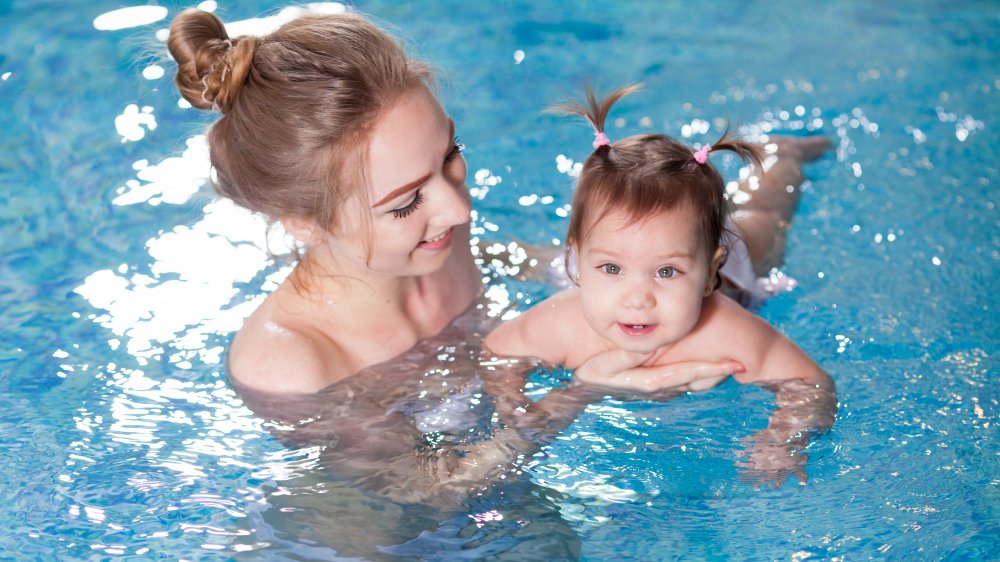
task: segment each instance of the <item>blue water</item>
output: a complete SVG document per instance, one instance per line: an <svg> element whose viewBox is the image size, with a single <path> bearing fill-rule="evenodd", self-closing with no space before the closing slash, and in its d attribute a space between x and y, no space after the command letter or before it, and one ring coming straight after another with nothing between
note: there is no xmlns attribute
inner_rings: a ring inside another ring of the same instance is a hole
<svg viewBox="0 0 1000 562"><path fill-rule="evenodd" d="M639 80L647 87L617 107L611 138L648 130L712 140L728 119L747 132L823 133L835 141L837 151L814 165L790 234L785 271L801 284L759 310L834 375L840 402L835 428L809 447L808 483L757 488L734 465L742 440L766 424L771 394L732 383L666 403L606 401L592 408L530 464L525 493L538 501L512 501L490 544L498 550L516 540L518 509L544 511L586 560L713 559L1000 559L997 366L1000 233L996 203L1000 138L1000 8L995 2L661 3L544 2L358 2L356 7L403 32L414 52L434 62L446 78L439 92L467 148L478 228L499 239L518 238L541 245L562 237L572 181L565 169L586 156L590 139L585 127L540 112L591 79L604 88ZM117 1L28 2L0 2L0 324L0 558L35 560L228 558L333 559L339 544L309 543L260 523L281 492L326 489L327 522L347 520L353 496L319 471L316 448L286 449L228 386L220 360L232 332L282 270L264 252L263 224L213 200L204 183L206 160L198 135L211 116L179 106L158 34L183 5L166 1L167 15L147 25L98 31L94 18L124 6ZM443 548L450 529L473 520L468 516L413 524L413 537L427 529L434 541L410 545L425 557ZM281 3L221 1L217 11L228 21L252 19ZM549 287L498 281L511 297L537 300ZM534 382L541 390L558 382L544 377ZM324 529L302 529L302 536L322 536Z"/></svg>

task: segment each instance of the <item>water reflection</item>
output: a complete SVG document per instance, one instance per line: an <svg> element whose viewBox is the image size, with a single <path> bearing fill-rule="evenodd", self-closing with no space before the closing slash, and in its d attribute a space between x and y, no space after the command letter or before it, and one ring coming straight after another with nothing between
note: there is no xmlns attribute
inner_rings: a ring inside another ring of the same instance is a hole
<svg viewBox="0 0 1000 562"><path fill-rule="evenodd" d="M135 141L141 140L145 136L146 130L152 131L156 129L156 122L152 107L146 106L140 109L138 105L134 104L130 104L125 107L122 114L115 118L115 129L122 137L122 142Z"/></svg>
<svg viewBox="0 0 1000 562"><path fill-rule="evenodd" d="M93 26L99 31L111 31L152 24L165 18L168 12L167 8L158 6L136 6L117 9L101 14L94 19Z"/></svg>
<svg viewBox="0 0 1000 562"><path fill-rule="evenodd" d="M166 346L179 350L172 363L197 357L203 363L218 364L222 350L219 346L205 347L212 336L234 332L263 298L263 290L274 286L287 272L287 268L278 270L261 280L248 299L239 287L253 281L271 264L265 222L227 201L219 200L206 205L204 218L192 226L179 226L146 242L152 262L149 273L135 271L123 264L115 270L106 269L93 272L75 291L104 313L90 316L94 320L125 340L127 353L141 359L140 363L163 352Z"/></svg>
<svg viewBox="0 0 1000 562"><path fill-rule="evenodd" d="M262 291L274 287L287 273L287 267L275 270L261 280L251 293L255 297L241 298L240 286L252 282L272 264L271 253L286 253L291 243L278 228L269 229L266 220L221 198L206 204L202 219L192 225L180 225L147 241L145 245L153 262L148 271L136 271L126 265L94 272L75 291L104 313L91 317L125 340L128 353L144 360L163 352L165 345L180 350L171 360L190 369L189 360L195 356L203 363L219 363L222 348L205 346L210 336L234 332L263 298ZM196 135L186 140L186 148L180 156L169 157L152 166L145 160L135 161L136 176L119 189L113 204L125 206L145 203L154 206L161 204L184 204L206 187L209 166L208 149L203 135Z"/></svg>

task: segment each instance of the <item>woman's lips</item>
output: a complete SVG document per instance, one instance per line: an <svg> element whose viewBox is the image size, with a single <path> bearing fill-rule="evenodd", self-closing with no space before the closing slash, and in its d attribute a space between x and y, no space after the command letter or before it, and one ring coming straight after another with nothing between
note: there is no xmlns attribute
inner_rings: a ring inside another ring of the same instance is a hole
<svg viewBox="0 0 1000 562"><path fill-rule="evenodd" d="M632 336L643 336L648 334L655 330L658 324L632 324L618 323L619 328L627 335Z"/></svg>
<svg viewBox="0 0 1000 562"><path fill-rule="evenodd" d="M450 244L452 236L453 228L449 228L447 231L433 238L423 241L418 244L418 248L432 250L441 250L447 248Z"/></svg>

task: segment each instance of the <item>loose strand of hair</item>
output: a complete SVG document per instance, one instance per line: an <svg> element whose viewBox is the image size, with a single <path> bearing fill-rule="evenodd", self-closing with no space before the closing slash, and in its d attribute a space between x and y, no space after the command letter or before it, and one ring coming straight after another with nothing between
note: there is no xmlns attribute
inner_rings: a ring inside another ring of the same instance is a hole
<svg viewBox="0 0 1000 562"><path fill-rule="evenodd" d="M745 163L754 165L758 170L762 169L762 155L760 147L758 144L733 136L730 126L728 124L720 138L711 145L712 151L726 150L734 153Z"/></svg>
<svg viewBox="0 0 1000 562"><path fill-rule="evenodd" d="M617 89L603 99L598 98L592 86L588 84L585 88L586 104L576 101L563 102L551 107L546 111L557 114L581 116L594 128L595 132L604 132L607 117L612 106L620 99L641 89L642 85L637 83L627 85Z"/></svg>

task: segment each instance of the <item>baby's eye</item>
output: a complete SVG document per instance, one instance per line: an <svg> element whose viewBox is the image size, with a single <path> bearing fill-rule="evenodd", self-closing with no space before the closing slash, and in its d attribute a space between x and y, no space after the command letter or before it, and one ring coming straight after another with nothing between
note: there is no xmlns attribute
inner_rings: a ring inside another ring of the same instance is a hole
<svg viewBox="0 0 1000 562"><path fill-rule="evenodd" d="M614 264L609 263L603 265L599 267L602 271L608 274L615 275L619 274L621 270L620 267Z"/></svg>
<svg viewBox="0 0 1000 562"><path fill-rule="evenodd" d="M677 274L677 270L675 268L668 266L658 269L656 274L658 278L664 279L668 279L673 277Z"/></svg>

